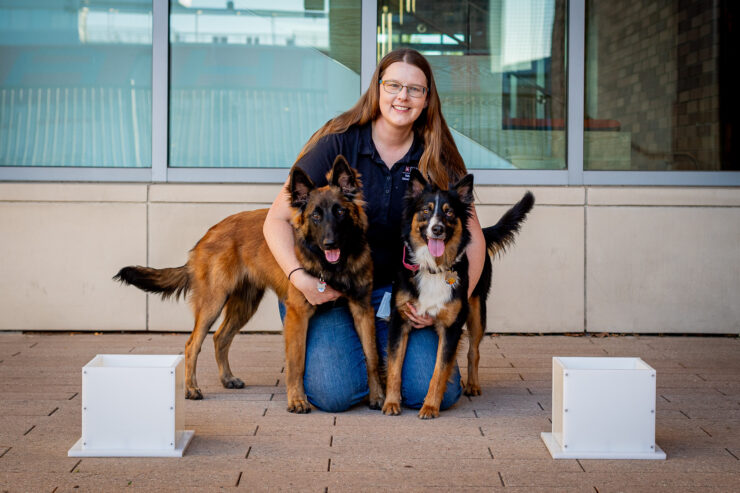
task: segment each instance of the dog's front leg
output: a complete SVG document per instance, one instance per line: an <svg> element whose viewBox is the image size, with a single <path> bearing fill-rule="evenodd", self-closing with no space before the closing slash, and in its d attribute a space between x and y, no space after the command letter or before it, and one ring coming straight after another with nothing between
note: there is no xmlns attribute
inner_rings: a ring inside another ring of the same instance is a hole
<svg viewBox="0 0 740 493"><path fill-rule="evenodd" d="M394 309L390 323L389 331L386 394L385 403L381 411L387 415L399 415L401 412L401 394L402 374L403 364L407 348L408 338L411 327L409 323L403 320L398 311Z"/></svg>
<svg viewBox="0 0 740 493"><path fill-rule="evenodd" d="M305 366L306 343L308 320L313 311L305 304L296 306L286 302L286 315L284 321L284 329L286 361L286 388L288 405L287 410L294 413L309 413L311 408L306 396L303 382Z"/></svg>
<svg viewBox="0 0 740 493"><path fill-rule="evenodd" d="M438 318L435 324L439 339L436 359L434 371L430 382L428 391L418 415L422 419L430 419L438 417L440 407L450 375L454 366L457 349L460 339L465 318L461 316L448 327Z"/></svg>
<svg viewBox="0 0 740 493"><path fill-rule="evenodd" d="M380 382L378 370L378 356L376 343L374 313L369 296L363 302L359 302L352 300L348 304L353 317L356 330L361 342L365 356L367 372L369 392L369 407L372 409L381 409L384 402L384 394L382 386Z"/></svg>

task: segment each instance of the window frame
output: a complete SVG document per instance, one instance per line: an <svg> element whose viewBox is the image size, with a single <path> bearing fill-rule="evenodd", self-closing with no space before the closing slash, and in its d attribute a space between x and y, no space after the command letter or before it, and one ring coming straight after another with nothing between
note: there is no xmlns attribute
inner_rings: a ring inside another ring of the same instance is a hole
<svg viewBox="0 0 740 493"><path fill-rule="evenodd" d="M169 0L152 0L152 168L36 167L0 167L0 181L111 182L186 183L284 183L288 173L288 168L170 168L168 164L169 110ZM478 184L496 185L615 186L658 186L729 187L740 186L740 172L732 171L590 171L583 168L585 51L585 0L569 0L567 21L567 101L566 160L568 168L563 170L473 170ZM361 61L361 87L368 87L375 67L376 53L377 0L362 0Z"/></svg>

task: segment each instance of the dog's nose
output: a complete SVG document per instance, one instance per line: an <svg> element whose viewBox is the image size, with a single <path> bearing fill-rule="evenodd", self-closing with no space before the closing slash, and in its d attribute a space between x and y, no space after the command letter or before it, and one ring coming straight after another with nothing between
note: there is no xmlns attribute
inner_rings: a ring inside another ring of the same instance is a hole
<svg viewBox="0 0 740 493"><path fill-rule="evenodd" d="M325 239L323 242L324 248L327 250L333 249L337 248L337 242L333 239Z"/></svg>
<svg viewBox="0 0 740 493"><path fill-rule="evenodd" d="M441 235L444 231L444 230L443 226L439 224L434 224L431 229L433 234L436 235Z"/></svg>

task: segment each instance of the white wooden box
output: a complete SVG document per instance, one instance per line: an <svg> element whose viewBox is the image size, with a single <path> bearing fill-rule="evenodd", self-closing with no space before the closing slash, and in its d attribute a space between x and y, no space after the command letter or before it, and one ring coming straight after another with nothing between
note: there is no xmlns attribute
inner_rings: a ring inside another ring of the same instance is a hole
<svg viewBox="0 0 740 493"><path fill-rule="evenodd" d="M70 457L181 457L193 436L193 431L184 430L184 357L180 355L96 355L82 370L82 436L68 452Z"/></svg>
<svg viewBox="0 0 740 493"><path fill-rule="evenodd" d="M553 357L552 392L552 432L540 434L553 458L606 459L665 459L665 453L655 444L656 376L656 371L639 358L583 357Z"/></svg>

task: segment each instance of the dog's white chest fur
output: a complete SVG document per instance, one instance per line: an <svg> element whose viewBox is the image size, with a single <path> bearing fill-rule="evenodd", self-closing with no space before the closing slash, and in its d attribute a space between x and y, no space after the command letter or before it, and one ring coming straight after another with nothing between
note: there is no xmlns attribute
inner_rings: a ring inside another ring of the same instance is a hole
<svg viewBox="0 0 740 493"><path fill-rule="evenodd" d="M453 287L448 283L444 272L436 273L431 273L427 271L419 271L415 277L417 286L419 293L417 312L421 314L426 313L432 316L436 316L444 305L451 300Z"/></svg>
<svg viewBox="0 0 740 493"><path fill-rule="evenodd" d="M419 292L418 304L416 307L418 313L422 314L426 313L433 317L437 315L441 308L451 299L453 287L447 281L445 271L435 272L431 272L439 269L434 258L429 251L427 246L423 245L415 250L413 254L413 260L422 268L415 274L416 285Z"/></svg>

